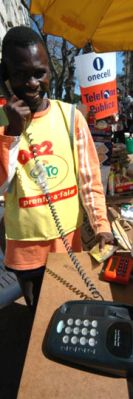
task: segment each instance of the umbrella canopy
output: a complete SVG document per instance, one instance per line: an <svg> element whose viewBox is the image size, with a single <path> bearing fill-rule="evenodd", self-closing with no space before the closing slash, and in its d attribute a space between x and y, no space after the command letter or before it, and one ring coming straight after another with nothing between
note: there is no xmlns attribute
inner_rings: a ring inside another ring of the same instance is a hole
<svg viewBox="0 0 133 399"><path fill-rule="evenodd" d="M65 2L62 0L31 0L31 7L30 9L32 14L39 14L44 16L44 32L65 38L67 40L77 47L82 48L89 42L91 43L95 51L101 52L116 51L129 51L133 50L133 0L66 0Z"/></svg>

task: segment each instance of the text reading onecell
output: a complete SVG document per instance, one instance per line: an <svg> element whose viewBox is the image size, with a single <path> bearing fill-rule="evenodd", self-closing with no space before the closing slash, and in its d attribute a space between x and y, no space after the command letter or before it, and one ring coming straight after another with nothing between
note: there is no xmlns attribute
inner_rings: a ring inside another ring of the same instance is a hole
<svg viewBox="0 0 133 399"><path fill-rule="evenodd" d="M111 74L110 69L108 69L104 72L99 73L99 72L95 74L91 75L88 76L88 80L89 82L94 81L98 79L104 78L111 77Z"/></svg>

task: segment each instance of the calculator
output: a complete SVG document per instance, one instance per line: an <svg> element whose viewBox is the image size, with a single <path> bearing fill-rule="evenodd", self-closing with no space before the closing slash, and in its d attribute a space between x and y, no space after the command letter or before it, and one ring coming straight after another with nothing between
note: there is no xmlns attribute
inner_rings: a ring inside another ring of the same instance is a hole
<svg viewBox="0 0 133 399"><path fill-rule="evenodd" d="M107 262L105 267L103 271L103 279L107 281L114 282L122 284L127 284L129 281L133 268L133 258L132 258L128 255L124 254L126 255L115 255L111 256Z"/></svg>

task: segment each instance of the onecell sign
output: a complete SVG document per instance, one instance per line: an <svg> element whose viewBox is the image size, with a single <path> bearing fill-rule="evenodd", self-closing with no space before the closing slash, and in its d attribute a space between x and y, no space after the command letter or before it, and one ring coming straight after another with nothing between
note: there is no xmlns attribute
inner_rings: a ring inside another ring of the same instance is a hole
<svg viewBox="0 0 133 399"><path fill-rule="evenodd" d="M76 74L79 81L82 98L82 102L87 106L88 110L94 110L96 113L96 119L102 119L111 115L118 112L117 100L116 79L116 52L106 53L100 53L100 54L92 52L92 53L85 54L75 57L76 67Z"/></svg>

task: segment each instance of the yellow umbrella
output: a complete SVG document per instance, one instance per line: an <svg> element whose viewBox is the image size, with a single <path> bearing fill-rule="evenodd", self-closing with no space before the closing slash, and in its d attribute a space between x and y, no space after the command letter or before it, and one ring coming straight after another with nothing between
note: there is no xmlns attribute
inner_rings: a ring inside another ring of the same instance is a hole
<svg viewBox="0 0 133 399"><path fill-rule="evenodd" d="M31 7L30 9L32 14L41 14L44 18L44 31L47 33L63 37L64 38L79 48L84 46L89 42L91 43L95 51L101 52L116 51L129 51L133 50L133 0L65 0L67 1L59 0L31 0Z"/></svg>

